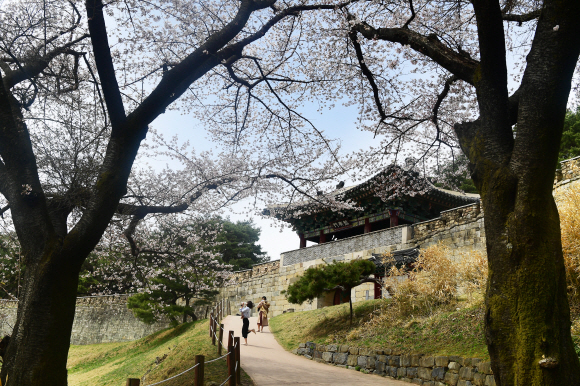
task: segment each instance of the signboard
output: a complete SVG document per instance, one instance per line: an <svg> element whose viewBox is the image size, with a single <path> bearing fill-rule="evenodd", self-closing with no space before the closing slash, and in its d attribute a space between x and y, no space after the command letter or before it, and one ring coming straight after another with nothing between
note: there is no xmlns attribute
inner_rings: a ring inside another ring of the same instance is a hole
<svg viewBox="0 0 580 386"><path fill-rule="evenodd" d="M335 230L339 230L346 229L352 227L352 225L349 220L345 218L345 219L338 220L333 222L330 224L333 229Z"/></svg>

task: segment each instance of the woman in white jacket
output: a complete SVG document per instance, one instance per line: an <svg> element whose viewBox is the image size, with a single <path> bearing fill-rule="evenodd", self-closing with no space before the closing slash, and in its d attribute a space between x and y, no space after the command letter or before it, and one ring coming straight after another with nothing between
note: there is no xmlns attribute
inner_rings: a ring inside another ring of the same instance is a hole
<svg viewBox="0 0 580 386"><path fill-rule="evenodd" d="M241 305L242 307L238 310L240 310L242 321L243 319L242 336L245 341L245 345L247 345L247 338L248 334L251 330L254 334L256 333L255 329L249 330L249 319L251 311L254 307L254 305L252 301L248 301L247 303L242 303Z"/></svg>

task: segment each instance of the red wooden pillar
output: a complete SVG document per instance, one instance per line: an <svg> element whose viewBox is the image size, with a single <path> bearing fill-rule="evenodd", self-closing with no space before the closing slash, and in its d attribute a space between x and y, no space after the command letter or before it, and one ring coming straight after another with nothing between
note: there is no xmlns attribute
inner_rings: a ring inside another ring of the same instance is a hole
<svg viewBox="0 0 580 386"><path fill-rule="evenodd" d="M306 246L306 240L303 233L299 233L300 241L300 248L305 248Z"/></svg>
<svg viewBox="0 0 580 386"><path fill-rule="evenodd" d="M390 227L393 227L398 226L399 222L399 210L389 210L390 216Z"/></svg>
<svg viewBox="0 0 580 386"><path fill-rule="evenodd" d="M320 230L319 243L320 244L325 243L326 241L326 235L323 230Z"/></svg>
<svg viewBox="0 0 580 386"><path fill-rule="evenodd" d="M369 218L365 218L364 233L370 233L371 231L371 227L370 220Z"/></svg>

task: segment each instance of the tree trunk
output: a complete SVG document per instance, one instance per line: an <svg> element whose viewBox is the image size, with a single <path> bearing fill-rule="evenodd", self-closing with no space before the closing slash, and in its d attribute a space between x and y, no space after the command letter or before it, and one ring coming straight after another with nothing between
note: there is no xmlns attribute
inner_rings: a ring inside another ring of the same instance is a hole
<svg viewBox="0 0 580 386"><path fill-rule="evenodd" d="M516 188L523 188L522 178L518 181L508 170L499 170L486 182L496 188L483 198L484 208L491 208L485 212L485 223L489 261L489 276L485 308L486 339L492 362L492 366L498 386L521 385L580 385L580 366L570 335L570 315L567 297L565 273L561 246L558 213L551 192L547 189L530 188L526 195Z"/></svg>
<svg viewBox="0 0 580 386"><path fill-rule="evenodd" d="M18 306L17 319L1 374L2 384L6 384L7 374L10 386L22 385L65 386L67 382L66 364L70 342L70 336L75 313L76 295L80 266L70 262L77 259L63 258L61 249L53 248L53 250L44 254L37 264L27 267L22 295Z"/></svg>

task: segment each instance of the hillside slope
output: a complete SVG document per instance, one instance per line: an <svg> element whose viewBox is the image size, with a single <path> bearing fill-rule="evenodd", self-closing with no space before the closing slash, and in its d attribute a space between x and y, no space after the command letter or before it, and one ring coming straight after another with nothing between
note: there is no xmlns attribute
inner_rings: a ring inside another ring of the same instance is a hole
<svg viewBox="0 0 580 386"><path fill-rule="evenodd" d="M194 355L205 355L206 362L217 357L217 347L211 345L211 340L208 335L208 320L203 320L185 324L158 332L142 339L133 342L97 344L93 345L71 346L67 365L68 371L68 384L72 386L124 386L127 378L141 378L145 376L145 384L151 384L166 379L183 371L194 365ZM215 381L219 386L227 377L227 369L225 359L205 365L206 384ZM194 370L179 377L164 383L163 386L189 386L193 384ZM242 370L242 384L246 386L254 385L251 380Z"/></svg>

